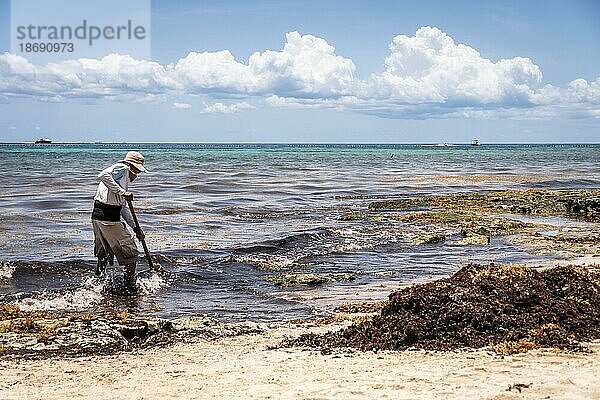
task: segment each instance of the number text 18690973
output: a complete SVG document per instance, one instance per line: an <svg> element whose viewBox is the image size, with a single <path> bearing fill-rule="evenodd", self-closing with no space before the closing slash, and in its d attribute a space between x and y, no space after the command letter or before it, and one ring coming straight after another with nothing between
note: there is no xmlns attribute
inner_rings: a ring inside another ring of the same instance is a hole
<svg viewBox="0 0 600 400"><path fill-rule="evenodd" d="M50 53L55 52L55 53L64 52L74 52L74 44L70 42L57 42L53 43L49 42L47 43L27 42L25 43L19 43L19 47L21 52L30 52L39 53L46 52Z"/></svg>

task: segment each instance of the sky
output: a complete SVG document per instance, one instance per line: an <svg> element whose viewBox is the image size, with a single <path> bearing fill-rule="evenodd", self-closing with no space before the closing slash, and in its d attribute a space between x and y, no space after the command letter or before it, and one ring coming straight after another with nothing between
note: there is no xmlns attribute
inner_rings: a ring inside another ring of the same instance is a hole
<svg viewBox="0 0 600 400"><path fill-rule="evenodd" d="M0 142L23 142L46 136L60 142L98 141L111 142L213 142L426 143L467 143L476 138L485 143L600 142L600 2L595 0L551 1L291 1L148 1L148 48L117 46L117 41L98 41L89 54L70 59L68 53L48 61L17 53L10 47L17 10L30 24L41 14L34 0L20 0L17 7L8 0L0 0ZM106 24L134 11L103 7L107 2L91 1L83 14L91 23ZM54 24L79 20L82 14L64 7L66 0L55 1Z"/></svg>

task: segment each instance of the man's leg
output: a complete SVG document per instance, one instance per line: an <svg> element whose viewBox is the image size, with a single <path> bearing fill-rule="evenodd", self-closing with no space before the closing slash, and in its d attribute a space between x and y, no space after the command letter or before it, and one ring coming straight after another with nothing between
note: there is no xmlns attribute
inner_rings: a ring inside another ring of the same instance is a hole
<svg viewBox="0 0 600 400"><path fill-rule="evenodd" d="M106 267L108 263L111 258L110 249L108 252L103 241L100 230L98 230L97 226L93 221L94 245L94 254L98 259L95 271L95 276L100 276L104 274Z"/></svg>
<svg viewBox="0 0 600 400"><path fill-rule="evenodd" d="M131 290L135 289L135 277L136 263L134 262L135 263L131 263L124 266L124 282L126 287Z"/></svg>
<svg viewBox="0 0 600 400"><path fill-rule="evenodd" d="M108 256L102 257L98 256L98 259L96 267L95 274L97 276L101 276L105 273L107 264L108 264Z"/></svg>
<svg viewBox="0 0 600 400"><path fill-rule="evenodd" d="M94 221L98 227L102 238L107 244L104 250L109 256L109 262L113 255L117 258L118 263L124 267L124 284L129 290L134 290L135 286L135 276L136 264L138 257L138 251L134 239L127 230L123 222Z"/></svg>

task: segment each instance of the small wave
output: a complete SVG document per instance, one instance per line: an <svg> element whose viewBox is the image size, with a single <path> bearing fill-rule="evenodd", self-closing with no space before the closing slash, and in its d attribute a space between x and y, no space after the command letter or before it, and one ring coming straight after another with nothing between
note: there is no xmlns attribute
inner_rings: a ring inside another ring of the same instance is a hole
<svg viewBox="0 0 600 400"><path fill-rule="evenodd" d="M65 200L59 199L61 200L45 200L29 201L27 205L31 208L35 209L44 210L57 210L70 209L74 206L68 202L63 201Z"/></svg>
<svg viewBox="0 0 600 400"><path fill-rule="evenodd" d="M165 281L159 274L153 274L147 277L138 277L136 284L137 289L139 294L142 294L146 295L154 293L158 291L167 285Z"/></svg>
<svg viewBox="0 0 600 400"><path fill-rule="evenodd" d="M152 256L154 263L160 266L166 266L171 267L176 266L199 265L203 265L218 257L223 256L223 254L216 252L212 252L203 248L201 249L178 249L174 251L171 251L171 254L159 253L154 253Z"/></svg>
<svg viewBox="0 0 600 400"><path fill-rule="evenodd" d="M174 208L151 209L148 209L144 210L144 214L163 215L171 215L184 213L190 211L190 209L188 208L172 207Z"/></svg>
<svg viewBox="0 0 600 400"><path fill-rule="evenodd" d="M393 226L370 225L354 229L344 227L338 229L324 228L309 232L292 235L279 239L264 241L252 246L235 249L233 254L228 260L242 263L253 264L258 270L269 271L278 271L298 267L304 267L317 262L319 258L328 257L332 255L359 251L393 243L398 244L410 244L415 232Z"/></svg>
<svg viewBox="0 0 600 400"><path fill-rule="evenodd" d="M9 262L5 262L7 263L0 263L0 279L10 279L16 268L16 264Z"/></svg>
<svg viewBox="0 0 600 400"><path fill-rule="evenodd" d="M62 261L55 261L51 262L43 261L18 261L0 262L0 278L9 278L17 270L25 274L33 273L38 274L42 273L47 274L56 275L78 273L88 273L90 269L89 262L82 259L72 259L74 260Z"/></svg>
<svg viewBox="0 0 600 400"><path fill-rule="evenodd" d="M266 240L247 246L234 249L236 252L243 253L270 252L293 248L301 248L313 242L323 242L327 237L331 236L331 231L325 227L320 229L296 233L280 238Z"/></svg>
<svg viewBox="0 0 600 400"><path fill-rule="evenodd" d="M293 264L298 261L300 257L287 256L283 255L276 255L260 253L258 254L250 255L232 256L231 261L256 265L259 270L268 271L277 271L289 267Z"/></svg>
<svg viewBox="0 0 600 400"><path fill-rule="evenodd" d="M387 199L391 197L397 198L398 197L402 197L402 195L400 194L357 194L355 195L338 195L334 196L335 201L336 200L340 200L367 199Z"/></svg>
<svg viewBox="0 0 600 400"><path fill-rule="evenodd" d="M104 299L106 294L115 292L114 287L119 285L114 276L103 280L93 277L88 277L83 280L81 287L71 290L63 290L59 292L50 292L46 291L32 295L34 296L19 299L15 302L23 311L79 311L88 309L101 303ZM164 279L158 274L153 274L146 277L138 277L136 281L136 285L139 294L146 295L154 293L167 285Z"/></svg>
<svg viewBox="0 0 600 400"><path fill-rule="evenodd" d="M67 310L73 311L87 309L101 302L103 298L103 282L91 277L84 278L83 286L72 291L68 291L59 293L52 293L44 292L33 297L23 299L17 302L22 311L44 311Z"/></svg>
<svg viewBox="0 0 600 400"><path fill-rule="evenodd" d="M230 206L222 209L223 215L230 215L242 219L251 221L268 219L272 219L294 217L307 214L311 212L311 210L303 209L282 210L264 209L256 210L243 208L235 206Z"/></svg>

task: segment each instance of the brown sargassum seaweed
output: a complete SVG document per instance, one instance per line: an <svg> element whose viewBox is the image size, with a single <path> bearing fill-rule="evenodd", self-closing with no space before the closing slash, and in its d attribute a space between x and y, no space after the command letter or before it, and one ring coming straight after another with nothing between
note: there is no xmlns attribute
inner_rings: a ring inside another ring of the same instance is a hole
<svg viewBox="0 0 600 400"><path fill-rule="evenodd" d="M580 343L600 338L600 275L594 267L567 266L541 270L520 266L489 265L468 265L449 278L414 286L394 292L389 297L389 301L378 314L371 319L355 324L336 332L324 334L306 334L294 339L285 339L283 346L306 346L320 348L325 354L333 348L348 347L364 350L403 350L407 349L450 350L465 348L480 348L489 346L498 353L509 354L540 347L559 348L565 350L580 351L585 349Z"/></svg>
<svg viewBox="0 0 600 400"><path fill-rule="evenodd" d="M401 199L372 202L369 206L370 211L405 210L423 207L435 209L454 210L537 215L561 215L596 222L600 222L600 189L578 190L509 190L486 193L462 193L413 199Z"/></svg>

